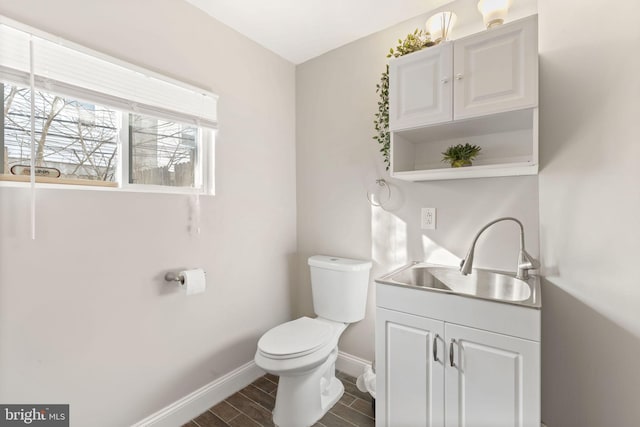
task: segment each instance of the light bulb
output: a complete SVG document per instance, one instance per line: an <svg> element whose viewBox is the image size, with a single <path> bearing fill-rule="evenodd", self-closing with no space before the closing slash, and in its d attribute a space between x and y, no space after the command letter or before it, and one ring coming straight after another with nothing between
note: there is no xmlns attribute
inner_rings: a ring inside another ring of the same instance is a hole
<svg viewBox="0 0 640 427"><path fill-rule="evenodd" d="M487 29L494 27L503 23L507 15L509 7L511 6L511 0L480 0L477 6L483 17L483 22Z"/></svg>
<svg viewBox="0 0 640 427"><path fill-rule="evenodd" d="M432 39L436 44L443 40L447 40L457 20L457 17L455 13L448 11L435 14L427 20L425 25L426 31L430 33Z"/></svg>

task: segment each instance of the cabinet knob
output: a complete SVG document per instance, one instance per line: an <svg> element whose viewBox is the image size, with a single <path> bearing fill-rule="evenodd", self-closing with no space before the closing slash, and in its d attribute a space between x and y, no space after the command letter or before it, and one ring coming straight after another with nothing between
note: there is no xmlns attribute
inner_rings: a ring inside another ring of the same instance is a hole
<svg viewBox="0 0 640 427"><path fill-rule="evenodd" d="M447 77L443 77L441 80L442 83L445 84L449 82L449 78Z"/></svg>
<svg viewBox="0 0 640 427"><path fill-rule="evenodd" d="M458 80L462 80L463 76L463 74L462 73L458 73L457 75L456 73L455 79Z"/></svg>

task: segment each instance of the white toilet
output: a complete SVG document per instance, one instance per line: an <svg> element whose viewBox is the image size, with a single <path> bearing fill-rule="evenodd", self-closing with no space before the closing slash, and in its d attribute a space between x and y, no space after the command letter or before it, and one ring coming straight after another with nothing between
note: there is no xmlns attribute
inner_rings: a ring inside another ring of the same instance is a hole
<svg viewBox="0 0 640 427"><path fill-rule="evenodd" d="M310 268L315 318L302 317L275 327L268 331L260 338L255 358L256 364L265 371L280 377L273 416L274 423L280 427L309 427L320 419L340 398L344 391L344 386L335 376L335 363L338 352L337 345L339 338L348 325L364 319L371 262L328 256L311 256L308 261Z"/></svg>

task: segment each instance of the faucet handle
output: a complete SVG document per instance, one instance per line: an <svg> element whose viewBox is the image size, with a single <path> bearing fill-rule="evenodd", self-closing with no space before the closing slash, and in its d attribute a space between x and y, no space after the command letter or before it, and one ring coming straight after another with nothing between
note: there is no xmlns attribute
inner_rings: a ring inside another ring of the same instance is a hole
<svg viewBox="0 0 640 427"><path fill-rule="evenodd" d="M460 271L463 275L467 275L472 273L472 269L474 257L474 250L473 246L472 246L464 259L461 260L460 265Z"/></svg>
<svg viewBox="0 0 640 427"><path fill-rule="evenodd" d="M529 254L523 249L519 253L518 261L516 278L523 280L527 280L529 276L529 270L533 270L539 268L540 265L538 261L536 260Z"/></svg>
<svg viewBox="0 0 640 427"><path fill-rule="evenodd" d="M529 254L523 249L519 252L518 265L519 268L534 269L539 268L540 265L538 261L536 260Z"/></svg>

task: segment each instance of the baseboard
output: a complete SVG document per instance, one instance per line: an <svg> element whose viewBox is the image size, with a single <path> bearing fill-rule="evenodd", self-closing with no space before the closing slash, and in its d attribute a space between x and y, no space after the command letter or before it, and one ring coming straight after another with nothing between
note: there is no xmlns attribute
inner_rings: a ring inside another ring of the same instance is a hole
<svg viewBox="0 0 640 427"><path fill-rule="evenodd" d="M343 372L356 378L364 373L366 367L371 366L372 362L343 352L339 350L338 357L336 363L336 369Z"/></svg>
<svg viewBox="0 0 640 427"><path fill-rule="evenodd" d="M174 427L182 425L204 412L208 409L251 383L265 373L252 361L244 365L206 385L133 425L132 427ZM343 352L339 352L336 362L336 369L356 378L362 374L367 366L371 365L370 361Z"/></svg>
<svg viewBox="0 0 640 427"><path fill-rule="evenodd" d="M131 427L173 427L180 426L204 412L211 407L250 384L265 373L252 361L219 378L195 391L135 424Z"/></svg>

